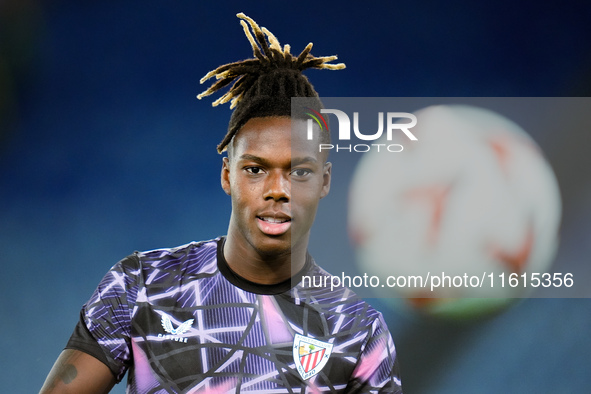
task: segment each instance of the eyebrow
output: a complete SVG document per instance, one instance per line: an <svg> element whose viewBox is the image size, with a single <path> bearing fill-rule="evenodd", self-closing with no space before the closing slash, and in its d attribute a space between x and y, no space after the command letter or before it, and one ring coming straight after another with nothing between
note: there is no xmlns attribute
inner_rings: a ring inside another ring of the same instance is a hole
<svg viewBox="0 0 591 394"><path fill-rule="evenodd" d="M239 157L240 160L243 160L252 161L265 165L269 164L267 160L258 156L253 155L249 154L244 154Z"/></svg>
<svg viewBox="0 0 591 394"><path fill-rule="evenodd" d="M259 163L263 165L271 165L267 159L255 155L249 154L244 154L240 156L240 160L244 160L253 161ZM295 166L307 163L317 164L318 160L311 156L306 156L298 158L293 158L290 165Z"/></svg>
<svg viewBox="0 0 591 394"><path fill-rule="evenodd" d="M297 158L293 158L291 162L292 166L297 166L297 165L309 163L315 164L319 161L315 158L310 156L304 156L306 157Z"/></svg>

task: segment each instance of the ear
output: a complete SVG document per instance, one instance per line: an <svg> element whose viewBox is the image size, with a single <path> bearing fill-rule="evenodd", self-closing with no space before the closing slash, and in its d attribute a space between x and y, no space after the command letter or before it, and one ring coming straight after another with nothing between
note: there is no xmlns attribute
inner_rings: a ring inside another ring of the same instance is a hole
<svg viewBox="0 0 591 394"><path fill-rule="evenodd" d="M320 199L324 198L328 194L330 190L331 176L332 163L328 162L327 161L324 165L323 174L323 180L322 189L320 195Z"/></svg>
<svg viewBox="0 0 591 394"><path fill-rule="evenodd" d="M230 178L230 166L229 159L226 157L223 158L223 163L221 173L221 185L226 194L231 195Z"/></svg>

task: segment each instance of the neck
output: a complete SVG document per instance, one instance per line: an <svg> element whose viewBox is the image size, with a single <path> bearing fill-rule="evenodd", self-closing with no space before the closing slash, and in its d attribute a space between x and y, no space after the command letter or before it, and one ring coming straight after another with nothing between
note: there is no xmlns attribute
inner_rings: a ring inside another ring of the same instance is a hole
<svg viewBox="0 0 591 394"><path fill-rule="evenodd" d="M224 256L230 268L238 275L252 282L262 284L275 284L280 283L290 278L304 267L307 253L307 241L304 245L291 247L285 251L278 253L264 253L257 250L248 243L242 240L229 230L223 250Z"/></svg>

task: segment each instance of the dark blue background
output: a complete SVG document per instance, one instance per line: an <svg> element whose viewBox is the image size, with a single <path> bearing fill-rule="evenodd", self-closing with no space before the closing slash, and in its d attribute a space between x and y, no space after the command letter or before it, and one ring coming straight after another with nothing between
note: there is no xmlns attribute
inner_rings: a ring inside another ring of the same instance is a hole
<svg viewBox="0 0 591 394"><path fill-rule="evenodd" d="M348 69L339 72L311 70L308 75L321 95L352 97L375 96L558 96L589 95L591 88L591 7L584 1L382 1L298 1L279 6L277 2L56 1L39 3L31 1L4 1L0 22L15 29L1 29L3 58L25 60L0 62L0 79L10 111L2 120L0 159L0 316L2 370L0 377L3 393L37 392L77 321L79 310L110 266L133 251L173 246L226 233L230 202L219 186L220 158L214 148L225 132L230 113L227 106L211 109L211 100L196 101L201 76L218 65L252 56L235 14L244 11L298 53L311 40L316 55L338 54ZM406 393L576 393L589 391L591 304L588 299L533 299L522 301L499 316L473 323L436 322L400 314L375 301L385 314L398 347ZM535 130L528 130L544 149L561 182L565 208L563 243L559 258L589 263L590 235L588 135L570 135L566 129L537 138ZM124 383L114 391L124 392Z"/></svg>

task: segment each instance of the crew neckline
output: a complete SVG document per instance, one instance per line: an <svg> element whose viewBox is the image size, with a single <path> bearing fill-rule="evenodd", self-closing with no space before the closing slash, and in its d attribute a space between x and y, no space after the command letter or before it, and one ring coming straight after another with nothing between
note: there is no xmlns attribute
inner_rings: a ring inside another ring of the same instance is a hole
<svg viewBox="0 0 591 394"><path fill-rule="evenodd" d="M262 284L251 281L241 276L232 270L224 256L223 249L226 239L225 237L221 237L218 241L217 246L217 265L220 272L230 283L241 289L255 294L266 295L275 295L287 292L301 282L303 275L312 269L313 260L309 253L306 253L306 261L303 268L300 271L290 278L276 284Z"/></svg>

